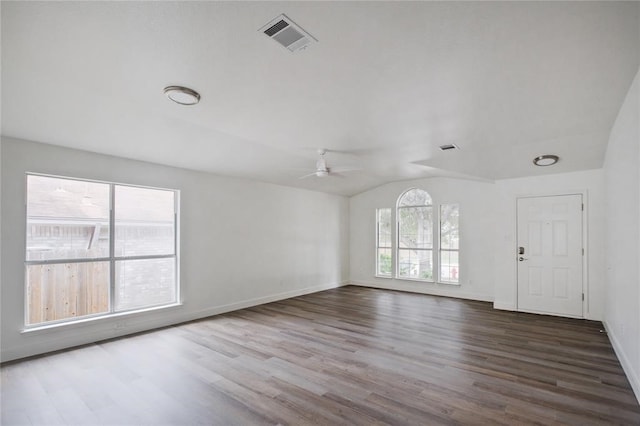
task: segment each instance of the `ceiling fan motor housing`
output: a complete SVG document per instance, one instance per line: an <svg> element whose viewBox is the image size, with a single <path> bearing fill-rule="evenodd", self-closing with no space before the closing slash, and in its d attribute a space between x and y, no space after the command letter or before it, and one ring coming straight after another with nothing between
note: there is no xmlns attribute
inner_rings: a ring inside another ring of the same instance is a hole
<svg viewBox="0 0 640 426"><path fill-rule="evenodd" d="M316 161L316 170L319 174L319 172L323 172L328 173L328 169L324 157L321 158Z"/></svg>

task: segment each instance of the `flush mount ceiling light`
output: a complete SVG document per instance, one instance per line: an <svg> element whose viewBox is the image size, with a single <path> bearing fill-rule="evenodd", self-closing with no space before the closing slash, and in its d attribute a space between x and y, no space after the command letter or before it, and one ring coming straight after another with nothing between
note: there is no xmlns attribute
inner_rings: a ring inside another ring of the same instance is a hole
<svg viewBox="0 0 640 426"><path fill-rule="evenodd" d="M537 166L550 166L555 164L559 161L559 157L556 155L542 155L533 159L533 163Z"/></svg>
<svg viewBox="0 0 640 426"><path fill-rule="evenodd" d="M164 88L164 92L167 97L171 100L179 104L184 105L194 105L198 103L200 99L200 95L195 91L191 89L185 87L179 86L169 86Z"/></svg>

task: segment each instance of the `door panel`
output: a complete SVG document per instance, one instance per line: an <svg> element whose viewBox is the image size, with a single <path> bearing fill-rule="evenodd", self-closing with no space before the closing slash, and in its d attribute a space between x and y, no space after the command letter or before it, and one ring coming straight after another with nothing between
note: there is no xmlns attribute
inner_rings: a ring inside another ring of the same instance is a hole
<svg viewBox="0 0 640 426"><path fill-rule="evenodd" d="M559 196L520 198L517 202L518 247L524 249L524 253L518 255L518 310L523 311L574 317L583 317L582 236L582 195L564 195Z"/></svg>

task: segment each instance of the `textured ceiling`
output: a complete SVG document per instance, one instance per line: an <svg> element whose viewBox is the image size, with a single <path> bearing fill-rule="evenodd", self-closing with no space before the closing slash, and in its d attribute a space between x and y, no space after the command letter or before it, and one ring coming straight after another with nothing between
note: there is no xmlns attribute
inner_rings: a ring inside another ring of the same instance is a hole
<svg viewBox="0 0 640 426"><path fill-rule="evenodd" d="M2 135L187 168L346 195L354 194L390 181L433 176L457 176L490 180L601 167L610 129L640 63L640 3L604 2L199 2L1 2L2 23ZM305 50L292 53L256 30L283 12L319 40ZM328 148L328 166L359 168L340 177L298 179L314 171L317 148ZM169 85L186 85L203 95L200 104L186 108L166 100L161 89ZM531 158L546 153L558 154L562 160L554 167L535 168ZM442 153L437 146L452 143L461 149Z"/></svg>

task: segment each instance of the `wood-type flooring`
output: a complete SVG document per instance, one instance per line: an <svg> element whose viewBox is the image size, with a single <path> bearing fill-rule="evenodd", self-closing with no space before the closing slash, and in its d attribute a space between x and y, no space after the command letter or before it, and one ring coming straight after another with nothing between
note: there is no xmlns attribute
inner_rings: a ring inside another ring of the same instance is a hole
<svg viewBox="0 0 640 426"><path fill-rule="evenodd" d="M31 424L106 425L409 425L548 425L569 424L573 425L640 424L640 407L599 322L493 310L490 303L348 286L242 310L163 329L9 363L2 365L1 425Z"/></svg>

